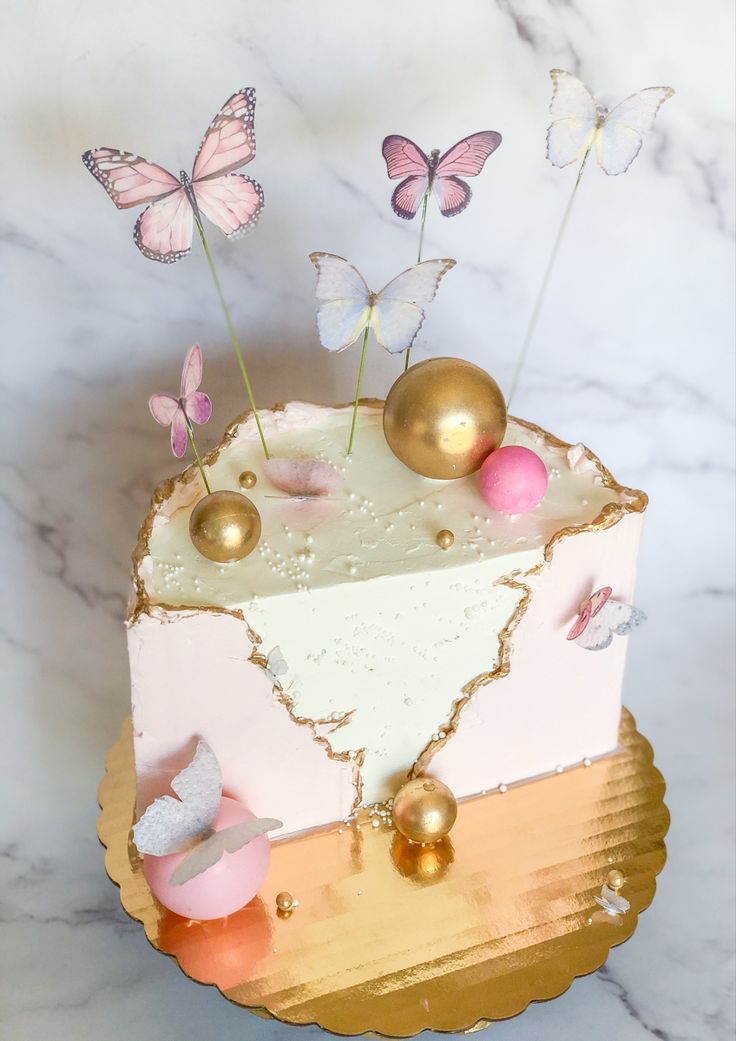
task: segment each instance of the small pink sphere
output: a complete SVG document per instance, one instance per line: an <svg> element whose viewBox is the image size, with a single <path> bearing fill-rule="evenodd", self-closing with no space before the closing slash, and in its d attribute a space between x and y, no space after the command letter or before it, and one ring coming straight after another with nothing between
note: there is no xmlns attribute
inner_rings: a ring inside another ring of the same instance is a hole
<svg viewBox="0 0 736 1041"><path fill-rule="evenodd" d="M531 510L541 502L547 489L548 477L546 467L538 455L526 447L509 445L496 450L486 458L479 471L480 489L483 498L493 509L510 515L523 514Z"/></svg>
<svg viewBox="0 0 736 1041"><path fill-rule="evenodd" d="M173 886L168 883L172 873L186 854L175 853L160 857L143 855L143 872L153 894L166 908L183 917L198 920L209 920L225 917L244 907L257 894L267 875L270 859L270 845L267 835L261 835L233 854L224 852L218 863L181 885ZM228 797L223 797L214 825L216 831L255 818L254 814L242 804Z"/></svg>

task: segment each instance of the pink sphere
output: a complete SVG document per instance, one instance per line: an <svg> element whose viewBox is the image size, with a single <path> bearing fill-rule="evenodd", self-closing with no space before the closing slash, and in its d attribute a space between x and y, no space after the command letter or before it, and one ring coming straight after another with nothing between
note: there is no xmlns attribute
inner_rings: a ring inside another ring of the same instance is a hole
<svg viewBox="0 0 736 1041"><path fill-rule="evenodd" d="M548 477L546 467L538 455L526 447L509 445L496 450L486 458L479 471L481 493L486 502L495 510L511 515L522 514L531 510L541 502L547 489Z"/></svg>
<svg viewBox="0 0 736 1041"><path fill-rule="evenodd" d="M160 857L145 854L142 861L144 875L155 897L168 909L183 917L198 920L209 920L225 917L244 907L256 895L267 875L270 859L270 845L267 835L261 835L233 854L225 852L216 864L183 884L174 887L168 883L172 873L186 854L175 853ZM228 797L223 797L214 825L216 831L255 818L254 814L242 804Z"/></svg>

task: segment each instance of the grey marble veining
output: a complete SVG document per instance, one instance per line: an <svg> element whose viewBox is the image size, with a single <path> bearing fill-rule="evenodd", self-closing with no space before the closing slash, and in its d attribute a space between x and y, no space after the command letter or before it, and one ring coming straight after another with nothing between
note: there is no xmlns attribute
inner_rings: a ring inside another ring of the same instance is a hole
<svg viewBox="0 0 736 1041"><path fill-rule="evenodd" d="M11 1L0 9L0 107L5 144L0 201L2 364L0 372L0 511L3 587L0 633L5 775L0 823L0 1038L4 1041L176 1041L316 1038L319 1031L261 1022L184 978L173 963L150 950L138 925L127 919L105 874L95 834L97 784L129 699L122 621L128 589L128 556L153 485L175 469L164 436L147 415L147 395L175 384L185 347L201 341L215 414L201 441L212 445L229 418L246 406L202 254L165 269L142 258L131 243L135 211L117 212L80 164L82 150L101 143L133 149L176 171L189 166L205 125L233 88L256 85L258 154L248 171L265 187L266 210L255 234L231 245L212 232L211 241L261 403L297 397L336 402L351 396L358 352L331 357L316 344L310 249L346 254L377 285L413 262L419 227L394 218L379 147L386 132L403 131L429 149L485 127L502 131L505 141L474 185L472 207L452 221L430 211L424 255L457 257L424 325L416 354L459 354L483 364L507 388L531 305L574 174L553 169L544 157L550 67L569 68L614 101L643 86L666 83L677 88L630 172L616 180L587 169L514 410L568 439L587 441L622 480L651 493L638 600L651 619L632 641L625 696L667 779L672 822L667 868L634 937L559 999L492 1028L493 1041L724 1041L733 1036L733 177L732 4L725 0L676 5L663 0L433 0L347 4L334 0L221 0L217 4ZM364 390L382 395L398 371L397 359L371 351Z"/></svg>

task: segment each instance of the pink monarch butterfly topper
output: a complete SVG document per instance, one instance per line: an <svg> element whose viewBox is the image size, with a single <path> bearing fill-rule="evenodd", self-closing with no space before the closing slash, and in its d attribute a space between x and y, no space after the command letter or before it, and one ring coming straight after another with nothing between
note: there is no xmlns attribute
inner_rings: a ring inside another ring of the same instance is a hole
<svg viewBox="0 0 736 1041"><path fill-rule="evenodd" d="M171 448L175 457L181 458L185 455L188 441L192 436L191 423L204 424L210 419L212 412L212 404L209 396L198 389L202 381L203 369L201 349L196 343L187 352L183 366L180 387L180 393L178 397L165 393L153 394L149 400L149 408L153 417L161 426L171 426Z"/></svg>
<svg viewBox="0 0 736 1041"><path fill-rule="evenodd" d="M171 264L190 253L192 244L194 220L201 226L201 213L230 237L245 233L257 222L264 204L263 190L257 182L244 175L232 172L252 161L255 155L254 121L256 97L254 88L244 88L231 96L216 115L206 132L195 157L191 177L182 171L178 178L162 167L135 154L112 148L97 148L85 152L82 158L86 167L103 186L119 210L149 203L136 221L134 235L135 244L148 259Z"/></svg>
<svg viewBox="0 0 736 1041"><path fill-rule="evenodd" d="M596 591L580 605L578 616L567 636L567 641L574 641L587 650L603 650L611 644L614 635L625 636L647 619L645 613L633 606L612 598L612 587L606 586Z"/></svg>
<svg viewBox="0 0 736 1041"><path fill-rule="evenodd" d="M461 177L476 177L482 170L487 159L498 147L503 139L497 131L483 131L465 137L440 156L439 149L432 150L428 157L423 150L406 136L393 134L383 140L382 150L389 179L403 178L392 194L391 204L396 216L410 221L416 214L421 202L430 192L434 194L442 214L447 217L455 216L466 208L472 196L471 188Z"/></svg>

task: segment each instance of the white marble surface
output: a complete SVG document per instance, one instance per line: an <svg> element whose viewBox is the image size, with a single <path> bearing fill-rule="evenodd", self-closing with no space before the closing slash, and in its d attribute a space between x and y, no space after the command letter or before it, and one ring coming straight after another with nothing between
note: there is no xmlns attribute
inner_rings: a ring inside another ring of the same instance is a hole
<svg viewBox="0 0 736 1041"><path fill-rule="evenodd" d="M113 4L9 0L0 11L0 104L5 144L0 220L2 345L2 685L5 781L2 787L0 1037L5 1041L297 1039L318 1035L252 1019L208 989L195 986L148 946L139 927L127 919L106 876L95 834L95 792L105 753L128 709L128 683L122 626L130 550L153 483L173 469L164 438L146 412L149 392L174 386L183 350L200 339L216 414L203 440L212 439L244 402L202 255L165 269L143 259L130 242L133 214L116 212L78 160L83 148L102 143L132 148L175 169L188 165L202 131L221 101L242 84L258 86L258 155L251 168L268 196L261 227L245 242L212 242L262 402L300 396L326 401L349 398L358 355L331 358L317 346L313 328L311 248L345 253L377 284L411 262L418 228L393 218L380 152L383 134L400 130L431 148L483 127L502 130L505 141L477 183L472 208L452 222L430 213L426 255L452 255L461 262L443 286L422 334L426 352L462 354L483 363L506 387L534 291L574 174L551 169L543 154L549 67L565 66L618 98L645 85L667 83L678 90L630 173L615 180L587 171L515 410L567 438L589 442L623 481L649 489L652 500L642 558L639 600L651 621L632 644L626 696L669 782L670 854L656 900L631 940L594 977L577 981L565 996L492 1029L497 1040L725 1041L733 1031L733 679L732 443L733 343L732 4L727 0L487 0L348 3L259 0ZM384 393L398 364L372 351L366 383L368 393Z"/></svg>

